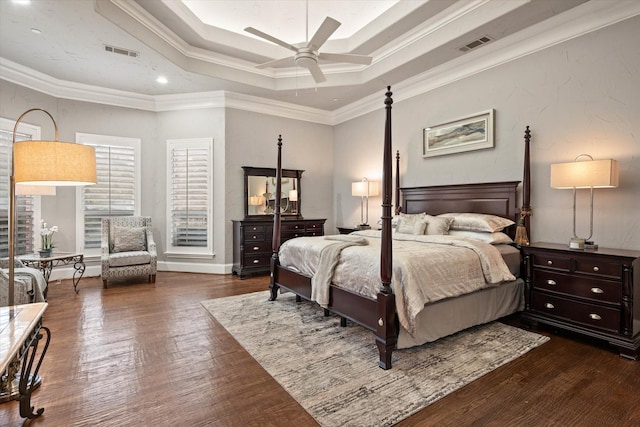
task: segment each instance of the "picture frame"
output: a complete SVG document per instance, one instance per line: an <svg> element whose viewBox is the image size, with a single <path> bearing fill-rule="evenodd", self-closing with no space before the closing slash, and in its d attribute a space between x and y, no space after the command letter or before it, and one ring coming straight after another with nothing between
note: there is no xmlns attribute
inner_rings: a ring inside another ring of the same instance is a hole
<svg viewBox="0 0 640 427"><path fill-rule="evenodd" d="M494 110L490 109L473 115L451 121L435 126L427 127L423 129L423 157L430 157L490 148L494 147Z"/></svg>

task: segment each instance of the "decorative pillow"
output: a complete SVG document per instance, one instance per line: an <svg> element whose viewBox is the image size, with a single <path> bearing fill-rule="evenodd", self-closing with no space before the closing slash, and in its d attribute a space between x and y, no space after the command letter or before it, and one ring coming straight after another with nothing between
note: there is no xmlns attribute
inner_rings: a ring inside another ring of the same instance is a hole
<svg viewBox="0 0 640 427"><path fill-rule="evenodd" d="M410 214L400 213L397 221L396 232L400 233L411 234L423 234L426 227L426 213Z"/></svg>
<svg viewBox="0 0 640 427"><path fill-rule="evenodd" d="M463 230L487 232L495 232L503 230L506 227L516 223L512 220L494 215L473 213L445 213L438 216L453 218L454 220L450 228L453 230Z"/></svg>
<svg viewBox="0 0 640 427"><path fill-rule="evenodd" d="M146 250L146 232L144 227L123 227L115 226L113 230L114 236L114 245L112 252L142 251Z"/></svg>
<svg viewBox="0 0 640 427"><path fill-rule="evenodd" d="M491 244L508 244L513 243L513 240L506 234L502 232L479 232L463 230L450 230L448 235L460 237L464 237L485 242Z"/></svg>
<svg viewBox="0 0 640 427"><path fill-rule="evenodd" d="M430 215L426 215L426 228L424 234L429 235L445 235L449 234L449 230L452 222L453 222L453 218L443 217L435 217Z"/></svg>

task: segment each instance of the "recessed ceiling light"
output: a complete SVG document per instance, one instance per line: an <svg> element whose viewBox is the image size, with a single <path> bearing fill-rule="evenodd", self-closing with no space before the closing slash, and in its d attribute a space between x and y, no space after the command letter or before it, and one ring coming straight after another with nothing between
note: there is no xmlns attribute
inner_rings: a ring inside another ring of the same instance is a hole
<svg viewBox="0 0 640 427"><path fill-rule="evenodd" d="M42 34L41 30L40 30L36 28L31 28L31 32L35 34L40 35Z"/></svg>
<svg viewBox="0 0 640 427"><path fill-rule="evenodd" d="M156 79L156 82L162 84L166 84L168 83L168 79L166 77L162 76L161 76Z"/></svg>

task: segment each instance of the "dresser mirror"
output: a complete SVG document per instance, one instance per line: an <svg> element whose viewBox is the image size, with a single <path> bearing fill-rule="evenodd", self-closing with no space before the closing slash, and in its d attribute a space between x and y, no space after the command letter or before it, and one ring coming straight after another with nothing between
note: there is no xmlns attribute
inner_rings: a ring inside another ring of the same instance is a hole
<svg viewBox="0 0 640 427"><path fill-rule="evenodd" d="M275 168L266 168L243 166L244 174L244 210L245 218L252 217L263 217L266 215L273 215L275 206L276 178L276 172ZM300 183L303 170L282 169L282 182L280 206L281 215L287 217L302 218L301 209L301 192Z"/></svg>

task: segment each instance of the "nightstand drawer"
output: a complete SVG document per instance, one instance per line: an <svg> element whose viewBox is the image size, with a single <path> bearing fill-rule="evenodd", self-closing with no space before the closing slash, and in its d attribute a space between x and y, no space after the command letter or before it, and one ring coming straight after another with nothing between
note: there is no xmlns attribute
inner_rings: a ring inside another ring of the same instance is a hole
<svg viewBox="0 0 640 427"><path fill-rule="evenodd" d="M576 259L575 272L582 273L617 279L622 278L623 266L621 262L603 260L585 259L579 257Z"/></svg>
<svg viewBox="0 0 640 427"><path fill-rule="evenodd" d="M243 259L243 263L245 267L266 267L270 266L271 254L246 254Z"/></svg>
<svg viewBox="0 0 640 427"><path fill-rule="evenodd" d="M564 319L593 328L611 332L620 333L620 311L616 309L600 306L593 304L583 303L549 295L544 293L532 291L531 310L540 312L546 315Z"/></svg>
<svg viewBox="0 0 640 427"><path fill-rule="evenodd" d="M244 238L245 242L260 241L265 241L265 233L261 232L247 232L244 234Z"/></svg>
<svg viewBox="0 0 640 427"><path fill-rule="evenodd" d="M265 241L257 241L255 242L248 242L244 245L244 249L245 255L249 255L261 253L272 252L272 246L271 242Z"/></svg>
<svg viewBox="0 0 640 427"><path fill-rule="evenodd" d="M533 289L539 289L546 290L571 296L579 297L596 301L617 304L619 305L622 297L621 283L617 282L580 277L539 269L534 269L533 274Z"/></svg>
<svg viewBox="0 0 640 427"><path fill-rule="evenodd" d="M532 256L533 260L533 266L536 267L551 268L551 269L569 272L571 269L572 261L571 257L550 253L541 252L543 253L536 253Z"/></svg>

